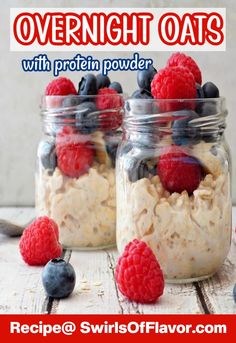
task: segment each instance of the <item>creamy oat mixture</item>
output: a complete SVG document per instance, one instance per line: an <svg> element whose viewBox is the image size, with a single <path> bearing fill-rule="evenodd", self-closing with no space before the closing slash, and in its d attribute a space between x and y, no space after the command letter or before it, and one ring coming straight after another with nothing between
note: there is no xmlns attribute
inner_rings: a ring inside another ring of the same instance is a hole
<svg viewBox="0 0 236 343"><path fill-rule="evenodd" d="M150 178L144 178L132 183L128 179L125 171L117 170L117 218L117 243L119 251L122 252L126 244L134 238L142 239L152 248L158 259L167 279L171 280L197 278L213 274L223 262L229 250L231 235L231 207L229 174L225 171L220 160L211 153L209 149L204 148L200 145L195 145L193 155L199 158L208 173L191 196L185 191L181 193L170 193L164 189L157 175Z"/></svg>
<svg viewBox="0 0 236 343"><path fill-rule="evenodd" d="M88 172L78 178L70 178L63 175L57 167L51 176L45 169L41 175L37 175L36 180L36 208L39 215L46 215L54 219L58 224L60 231L60 241L64 246L71 247L81 247L86 248L107 246L115 244L115 230L116 212L115 189L115 172L113 168L95 162Z"/></svg>

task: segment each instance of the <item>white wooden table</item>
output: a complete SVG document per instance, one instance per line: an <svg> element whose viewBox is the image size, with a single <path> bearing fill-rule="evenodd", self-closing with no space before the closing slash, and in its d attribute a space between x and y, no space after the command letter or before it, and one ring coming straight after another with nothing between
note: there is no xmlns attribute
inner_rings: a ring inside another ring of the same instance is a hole
<svg viewBox="0 0 236 343"><path fill-rule="evenodd" d="M10 238L0 235L0 313L33 313L37 314L48 313L98 314L107 313L113 314L144 313L148 314L181 313L216 313L220 314L227 313L236 313L236 307L232 295L233 286L236 282L236 239L234 232L233 239L230 253L220 271L212 279L183 285L166 285L164 294L158 303L154 305L139 305L135 303L128 302L118 291L115 284L113 275L118 253L114 250L85 252L64 250L64 258L74 266L78 278L74 292L69 298L58 301L45 296L41 281L41 267L31 267L24 264L19 253L18 244L20 238ZM0 208L0 218L13 220L20 224L25 224L34 218L34 208ZM233 209L233 228L236 224L236 208Z"/></svg>

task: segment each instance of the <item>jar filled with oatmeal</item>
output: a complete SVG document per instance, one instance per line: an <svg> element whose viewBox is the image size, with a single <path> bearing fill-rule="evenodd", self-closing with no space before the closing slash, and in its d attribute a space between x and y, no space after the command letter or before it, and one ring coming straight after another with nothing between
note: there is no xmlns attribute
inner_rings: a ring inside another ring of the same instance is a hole
<svg viewBox="0 0 236 343"><path fill-rule="evenodd" d="M186 282L203 279L212 275L220 268L228 253L230 246L232 225L231 220L230 161L229 149L224 137L226 112L225 98L217 98L201 98L190 100L129 99L126 103L123 140L118 150L116 179L117 185L117 243L119 252L122 253L126 244L135 238L145 241L151 247L159 262L168 282Z"/></svg>
<svg viewBox="0 0 236 343"><path fill-rule="evenodd" d="M115 159L117 147L121 137L121 127L123 112L123 95L112 91L104 91L96 95L79 95L55 96L47 95L42 98L41 113L43 125L43 136L38 148L37 159L36 188L36 210L38 215L46 215L55 220L59 227L59 238L64 247L87 249L102 248L115 245L116 211L115 170Z"/></svg>

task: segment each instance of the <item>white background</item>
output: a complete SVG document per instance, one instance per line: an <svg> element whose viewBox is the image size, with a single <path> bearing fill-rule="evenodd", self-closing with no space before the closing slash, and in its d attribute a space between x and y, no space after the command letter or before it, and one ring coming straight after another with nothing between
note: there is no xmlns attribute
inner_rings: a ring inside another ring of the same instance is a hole
<svg viewBox="0 0 236 343"><path fill-rule="evenodd" d="M41 134L41 130L38 105L39 107L40 97L46 85L53 76L46 73L23 73L20 63L22 58L32 58L36 53L9 52L9 15L11 7L100 7L127 7L227 7L227 33L226 52L201 52L191 53L192 57L196 58L203 74L204 82L210 80L214 82L219 86L222 95L226 95L229 112L227 135L232 151L233 161L236 161L236 74L236 0L168 0L164 1L138 0L134 1L122 0L83 1L75 0L49 0L45 1L29 0L4 0L0 0L0 83L1 87L0 106L0 205L31 205L34 201L34 176L36 149ZM123 82L124 90L129 93L133 92L136 88L136 72L114 72L110 74L111 80ZM156 67L160 68L164 66L169 53L141 53L141 57L153 58ZM132 53L112 53L108 52L100 53L94 52L94 57L99 59L121 57L130 57ZM72 58L75 54L74 52L56 53L49 52L47 56L51 59L60 58ZM236 163L233 163L233 196L236 203ZM77 85L81 75L81 73L66 73Z"/></svg>

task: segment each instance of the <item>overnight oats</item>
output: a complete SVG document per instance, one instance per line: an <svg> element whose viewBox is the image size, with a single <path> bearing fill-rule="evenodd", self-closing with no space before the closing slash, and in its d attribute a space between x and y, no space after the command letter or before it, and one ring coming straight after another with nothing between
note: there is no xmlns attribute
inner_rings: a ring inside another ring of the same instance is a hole
<svg viewBox="0 0 236 343"><path fill-rule="evenodd" d="M59 227L60 241L65 247L80 248L84 249L109 247L115 244L116 212L115 165L116 150L121 136L121 126L123 114L123 98L121 85L117 82L110 83L109 78L99 75L87 74L80 81L78 94L71 80L64 78L59 78L54 80L47 86L45 94L42 100L41 110L44 135L39 145L37 158L38 164L36 176L36 209L38 215L46 215L55 220Z"/></svg>
<svg viewBox="0 0 236 343"><path fill-rule="evenodd" d="M229 149L224 137L226 110L224 98L219 96L219 91L213 83L207 82L202 88L199 84L195 85L197 72L190 72L188 68L181 66L174 67L170 66L157 72L153 69L147 70L147 79L152 80L151 89L137 90L126 103L123 140L118 150L116 184L117 182L117 243L119 252L122 253L127 243L136 238L144 241L153 249L168 282L185 282L207 278L215 273L223 263L228 253L230 246L232 225L231 220L230 159ZM182 54L175 54L172 58L179 55L190 59ZM191 64L196 63L191 59Z"/></svg>

